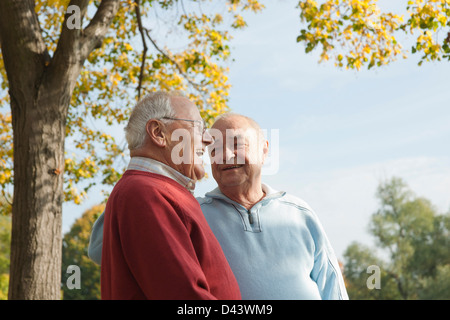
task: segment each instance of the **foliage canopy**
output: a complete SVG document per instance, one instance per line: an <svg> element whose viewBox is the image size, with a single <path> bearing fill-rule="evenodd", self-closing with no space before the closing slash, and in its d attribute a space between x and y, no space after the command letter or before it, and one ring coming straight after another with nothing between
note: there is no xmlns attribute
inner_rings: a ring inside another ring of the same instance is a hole
<svg viewBox="0 0 450 320"><path fill-rule="evenodd" d="M320 46L320 61L334 60L336 66L340 68L359 69L365 65L369 69L375 66L383 66L393 61L400 55L406 58L407 52L402 46L399 39L401 34L409 34L414 40L410 53L422 53L419 65L426 61L450 60L450 0L408 0L406 6L406 14L401 15L391 12L382 12L377 0L329 0L323 1L307 0L299 2L301 20L306 23L307 27L301 30L296 41L305 43L307 53Z"/></svg>
<svg viewBox="0 0 450 320"><path fill-rule="evenodd" d="M80 203L88 190L100 180L103 184L112 185L117 181L125 165L126 150L124 141L117 141L113 134L117 126L124 123L128 118L131 107L139 97L150 91L159 90L182 90L198 105L202 116L209 122L228 109L228 94L231 86L228 80L231 32L246 27L242 12L260 12L264 7L258 0L230 0L219 3L212 3L206 0L198 1L164 0L120 0L120 7L101 45L88 56L74 89L66 122L65 180L65 200ZM11 112L5 107L9 105L8 82L3 62L0 54L0 169L0 188L4 195L14 183L13 164L13 141ZM48 53L51 58L56 50L67 9L71 2L67 0L35 0L35 9ZM91 1L81 22L82 28L86 27L101 3L99 0Z"/></svg>

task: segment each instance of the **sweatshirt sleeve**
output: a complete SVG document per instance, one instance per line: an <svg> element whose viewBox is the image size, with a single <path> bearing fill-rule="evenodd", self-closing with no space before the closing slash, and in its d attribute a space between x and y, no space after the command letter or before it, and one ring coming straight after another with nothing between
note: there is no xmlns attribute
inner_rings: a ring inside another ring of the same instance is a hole
<svg viewBox="0 0 450 320"><path fill-rule="evenodd" d="M199 262L188 230L190 221L186 221L179 208L169 202L155 189L151 194L129 195L127 199L127 211L121 209L122 215L117 215L117 220L122 253L131 273L148 299L216 299L210 292L206 278Z"/></svg>
<svg viewBox="0 0 450 320"><path fill-rule="evenodd" d="M338 262L330 243L322 227L320 222L314 213L310 229L315 242L314 265L311 275L311 278L316 282L322 299L325 300L348 300L348 297L343 278Z"/></svg>
<svg viewBox="0 0 450 320"><path fill-rule="evenodd" d="M100 266L101 263L103 236L104 211L93 224L93 225L88 248L88 257L94 262Z"/></svg>

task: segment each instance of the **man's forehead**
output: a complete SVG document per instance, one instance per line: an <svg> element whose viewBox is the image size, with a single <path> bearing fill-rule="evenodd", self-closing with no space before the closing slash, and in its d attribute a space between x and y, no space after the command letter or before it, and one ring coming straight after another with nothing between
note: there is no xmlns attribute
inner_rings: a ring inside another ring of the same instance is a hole
<svg viewBox="0 0 450 320"><path fill-rule="evenodd" d="M187 98L182 96L175 96L171 97L171 103L173 108L177 115L181 116L185 116L191 113L195 110L197 110L197 109L194 103Z"/></svg>
<svg viewBox="0 0 450 320"><path fill-rule="evenodd" d="M223 118L219 118L212 126L211 131L216 140L224 140L222 139L231 140L242 139L251 140L258 137L262 134L261 130L257 124L255 124L246 117L237 114L229 115Z"/></svg>
<svg viewBox="0 0 450 320"><path fill-rule="evenodd" d="M213 125L212 128L216 128L220 130L233 129L239 130L237 129L244 130L251 128L256 129L252 123L247 119L244 117L237 115L227 116L226 118L217 120Z"/></svg>
<svg viewBox="0 0 450 320"><path fill-rule="evenodd" d="M226 129L225 132L227 137L234 137L245 138L254 136L258 133L257 132L254 128L250 127L251 128L234 128Z"/></svg>
<svg viewBox="0 0 450 320"><path fill-rule="evenodd" d="M224 128L221 130L217 128L210 128L210 132L216 141L222 141L224 140L230 142L237 141L235 140L242 141L251 141L257 138L260 133L259 130L255 130L255 128L251 127L249 128Z"/></svg>

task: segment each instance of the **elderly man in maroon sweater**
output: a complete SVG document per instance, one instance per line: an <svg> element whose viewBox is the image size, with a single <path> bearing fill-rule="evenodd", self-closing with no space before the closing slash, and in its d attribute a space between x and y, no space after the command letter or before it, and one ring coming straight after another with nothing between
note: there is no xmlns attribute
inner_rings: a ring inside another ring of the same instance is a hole
<svg viewBox="0 0 450 320"><path fill-rule="evenodd" d="M200 206L192 194L195 181L203 177L205 173L201 161L201 157L207 144L211 142L211 137L205 130L204 123L195 104L185 97L175 94L157 92L147 96L135 106L125 129L131 160L127 170L114 188L107 202L105 213L101 268L101 299L241 299L238 285L219 244L203 216Z"/></svg>

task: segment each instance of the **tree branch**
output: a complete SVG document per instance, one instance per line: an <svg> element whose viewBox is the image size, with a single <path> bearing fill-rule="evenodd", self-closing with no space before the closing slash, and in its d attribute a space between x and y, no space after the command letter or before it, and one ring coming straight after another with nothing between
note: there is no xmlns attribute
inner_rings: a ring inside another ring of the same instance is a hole
<svg viewBox="0 0 450 320"><path fill-rule="evenodd" d="M95 15L92 19L87 27L83 30L80 28L70 28L67 24L68 19L72 14L66 13L60 37L54 56L55 68L58 68L56 74L66 75L73 66L81 67L93 49L100 46L104 36L108 29L114 16L117 12L119 5L119 0L103 0L100 4ZM90 0L71 0L68 7L75 6L79 8L81 21L86 14Z"/></svg>
<svg viewBox="0 0 450 320"><path fill-rule="evenodd" d="M165 52L161 49L159 47L149 34L150 30L145 28L144 29L146 34L148 38L157 51L159 52L169 60L176 68L179 72L197 91L202 92L204 91L202 86L198 84L191 80L187 74L183 71L180 65Z"/></svg>
<svg viewBox="0 0 450 320"><path fill-rule="evenodd" d="M103 0L100 5L95 15L92 19L88 26L84 29L82 43L82 54L81 58L86 59L92 50L101 46L102 41L108 30L111 24L113 19L117 12L119 8L119 0Z"/></svg>
<svg viewBox="0 0 450 320"><path fill-rule="evenodd" d="M66 12L64 20L60 37L56 48L54 58L55 56L58 61L60 53L66 60L72 55L66 53L71 53L75 51L75 50L78 45L78 41L80 37L81 30L76 28L69 28L67 24L68 19L71 15L67 12ZM71 0L66 10L71 6L75 6L79 9L80 13L79 17L81 21L86 14L89 3L89 0Z"/></svg>
<svg viewBox="0 0 450 320"><path fill-rule="evenodd" d="M36 14L34 1L30 0L19 0L15 1L0 1L0 45L2 49L3 59L9 82L10 90L14 90L17 83L19 87L31 87L35 85L36 79L40 77L47 61L49 60L49 55L44 41L41 32L38 19Z"/></svg>
<svg viewBox="0 0 450 320"><path fill-rule="evenodd" d="M68 19L72 14L66 13L65 19L63 25L60 38L51 63L48 70L48 87L63 87L70 92L72 92L82 67L85 61L89 55L95 48L100 46L113 18L116 14L119 7L119 0L103 0L100 4L95 15L92 19L87 27L83 30L81 28L70 28L67 24ZM80 20L86 15L89 0L71 0L68 6L75 5L80 9Z"/></svg>
<svg viewBox="0 0 450 320"><path fill-rule="evenodd" d="M146 55L148 48L146 43L144 29L142 24L140 8L140 0L135 0L136 5L135 8L136 15L138 26L139 31L141 35L142 45L143 43L142 61L140 69L139 79L139 83L137 89L138 95L138 99L140 99L141 92L143 79L144 71L145 69Z"/></svg>

